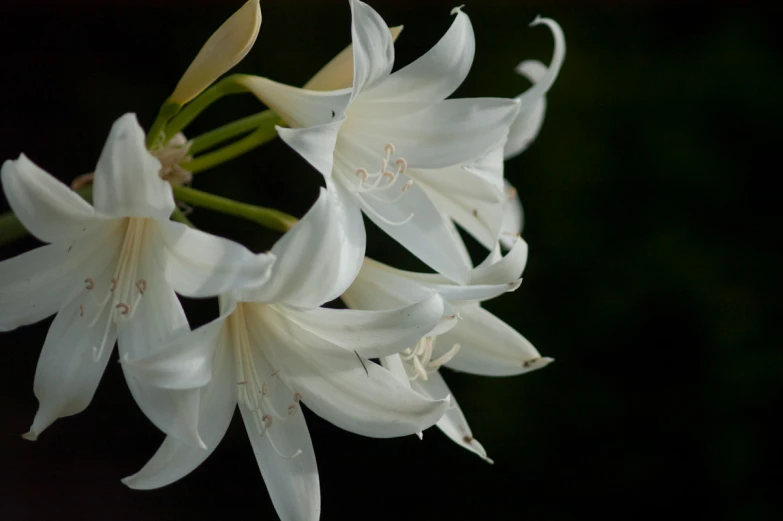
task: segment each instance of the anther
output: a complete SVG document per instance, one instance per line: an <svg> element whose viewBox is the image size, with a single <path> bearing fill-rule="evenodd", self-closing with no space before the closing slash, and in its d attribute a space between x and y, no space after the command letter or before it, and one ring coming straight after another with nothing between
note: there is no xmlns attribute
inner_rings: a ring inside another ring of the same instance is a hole
<svg viewBox="0 0 783 521"><path fill-rule="evenodd" d="M266 382L262 383L261 392L263 396L267 396L268 392L268 387Z"/></svg>
<svg viewBox="0 0 783 521"><path fill-rule="evenodd" d="M87 277L89 278L86 278L84 282L85 282L86 288L88 290L90 290L94 289L95 285L94 281L91 277Z"/></svg>
<svg viewBox="0 0 783 521"><path fill-rule="evenodd" d="M276 376L280 371L279 367L278 369L277 369L271 373L271 376Z"/></svg>
<svg viewBox="0 0 783 521"><path fill-rule="evenodd" d="M136 282L136 286L140 294L143 295L147 289L147 285L146 280L143 280L143 279Z"/></svg>
<svg viewBox="0 0 783 521"><path fill-rule="evenodd" d="M362 178L362 182L368 181L367 180L369 175L367 170L364 168L358 168L356 171L356 176L361 176Z"/></svg>
<svg viewBox="0 0 783 521"><path fill-rule="evenodd" d="M115 307L116 309L120 309L122 315L127 315L131 312L131 308L128 304L120 302Z"/></svg>
<svg viewBox="0 0 783 521"><path fill-rule="evenodd" d="M294 401L295 403L299 403L302 397L302 394L298 392L294 394Z"/></svg>
<svg viewBox="0 0 783 521"><path fill-rule="evenodd" d="M273 420L272 416L270 414L266 414L262 416L262 420L264 424L265 428L269 428L272 426Z"/></svg>
<svg viewBox="0 0 783 521"><path fill-rule="evenodd" d="M386 171L385 170L382 174L382 176L388 178L387 184L391 184L396 178L396 177L393 173Z"/></svg>
<svg viewBox="0 0 783 521"><path fill-rule="evenodd" d="M297 408L296 405L293 404L288 407L288 414L291 415L295 414Z"/></svg>
<svg viewBox="0 0 783 521"><path fill-rule="evenodd" d="M402 192L406 192L413 184L415 182L411 179L412 180L408 180L402 188Z"/></svg>
<svg viewBox="0 0 783 521"><path fill-rule="evenodd" d="M116 290L118 282L116 278L112 278L112 282L111 289L110 291L114 292Z"/></svg>
<svg viewBox="0 0 783 521"><path fill-rule="evenodd" d="M389 156L393 155L395 152L395 148L393 144L389 143L385 145L384 150Z"/></svg>
<svg viewBox="0 0 783 521"><path fill-rule="evenodd" d="M84 315L84 309L83 304L80 304L80 317L83 317Z"/></svg>
<svg viewBox="0 0 783 521"><path fill-rule="evenodd" d="M396 165L398 169L398 174L400 174L404 173L407 169L407 163L405 159L403 158L398 158L395 162Z"/></svg>

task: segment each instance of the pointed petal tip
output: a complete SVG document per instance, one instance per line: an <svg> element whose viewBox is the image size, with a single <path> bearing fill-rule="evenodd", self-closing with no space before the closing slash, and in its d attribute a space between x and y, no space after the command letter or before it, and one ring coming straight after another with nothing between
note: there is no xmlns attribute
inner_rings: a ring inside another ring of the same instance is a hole
<svg viewBox="0 0 783 521"><path fill-rule="evenodd" d="M550 357L540 357L531 359L522 362L522 367L528 371L530 371L543 368L555 361L555 359Z"/></svg>
<svg viewBox="0 0 783 521"><path fill-rule="evenodd" d="M462 10L465 6L465 4L462 4L462 5L455 7L451 10L450 14L452 15L456 15L463 12Z"/></svg>
<svg viewBox="0 0 783 521"><path fill-rule="evenodd" d="M495 464L494 460L488 457L483 457L484 461L491 465L493 465Z"/></svg>
<svg viewBox="0 0 783 521"><path fill-rule="evenodd" d="M416 436L421 440L423 440L423 431L420 431L416 433Z"/></svg>
<svg viewBox="0 0 783 521"><path fill-rule="evenodd" d="M21 435L22 438L29 441L37 441L38 437L37 433L36 433L32 430L28 431L28 432Z"/></svg>

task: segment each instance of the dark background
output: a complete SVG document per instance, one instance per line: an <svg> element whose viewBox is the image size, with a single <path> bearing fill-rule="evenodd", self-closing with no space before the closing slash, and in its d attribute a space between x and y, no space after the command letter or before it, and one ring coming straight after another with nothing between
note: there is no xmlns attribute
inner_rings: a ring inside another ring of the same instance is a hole
<svg viewBox="0 0 783 521"><path fill-rule="evenodd" d="M552 41L547 29L526 27L538 13L558 19L569 43L564 69L548 97L549 109L540 138L526 153L508 163L507 176L518 188L525 206L530 259L521 290L486 305L558 361L546 369L521 377L496 379L451 373L445 374L475 433L497 464L489 466L433 430L418 439L374 440L343 432L309 413L308 420L320 467L324 520L411 519L573 519L590 514L610 518L658 514L665 518L780 519L781 430L774 425L783 397L783 354L779 338L781 280L779 163L764 161L780 148L781 15L754 2L725 3L573 1L468 3L465 9L474 23L478 46L474 69L457 96L514 96L528 85L511 70L523 58L551 59ZM242 1L171 1L163 2L4 2L0 10L0 159L15 158L21 151L65 182L92 170L113 120L133 110L145 127L207 37ZM111 364L88 411L54 423L35 444L22 439L38 406L31 390L36 363L50 320L0 336L0 519L276 519L238 415L223 443L200 468L174 485L152 492L130 491L118 480L142 467L163 438L135 407L116 364ZM350 40L348 2L262 1L264 19L256 47L236 70L260 74L294 85L302 84ZM194 187L302 215L315 198L321 177L278 141L228 165L196 176ZM397 45L397 64L407 64L437 41L452 21L448 11L459 2L370 2L390 23L407 25ZM258 252L269 248L277 236L250 224L202 210L190 216L203 229L239 240ZM249 96L219 102L190 127L190 136L262 108ZM417 264L371 227L369 254L406 268ZM195 326L215 316L214 301L187 302ZM38 244L30 238L0 249L0 258L8 258Z"/></svg>

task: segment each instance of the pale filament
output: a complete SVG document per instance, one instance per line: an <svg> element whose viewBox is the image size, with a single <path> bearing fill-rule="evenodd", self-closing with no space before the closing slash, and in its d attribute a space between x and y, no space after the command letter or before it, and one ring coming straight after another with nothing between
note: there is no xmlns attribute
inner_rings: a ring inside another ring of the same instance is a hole
<svg viewBox="0 0 783 521"><path fill-rule="evenodd" d="M428 336L421 339L415 346L403 350L400 356L404 363L410 381L419 379L425 381L443 365L449 361L456 355L460 348L460 344L455 344L444 354L437 358L433 359L434 348L436 339L436 336Z"/></svg>
<svg viewBox="0 0 783 521"><path fill-rule="evenodd" d="M376 194L393 188L400 176L407 171L407 161L399 156L393 163L396 168L395 172L389 169L390 162L395 152L394 144L388 143L384 148L385 155L381 160L380 170L371 173L365 168L358 168L354 174L360 178L358 184L352 186L352 190L357 198L363 203L364 209L383 222L390 225L399 226L409 222L415 214L410 214L401 221L393 221L383 216L369 204L365 197L369 197L376 201L387 204L392 204L398 202L412 185L414 180L409 180L402 185L401 192L397 196L390 198L382 198Z"/></svg>
<svg viewBox="0 0 783 521"><path fill-rule="evenodd" d="M89 322L88 327L94 327L101 318L108 306L108 311L100 344L93 347L93 359L96 363L101 357L105 349L112 323L116 323L122 320L128 321L132 319L147 288L146 280L138 278L138 265L145 233L146 219L142 218L128 218L123 241L110 287L103 299L98 299L95 294L96 283L94 277L87 277L84 281L85 287L97 309L94 316ZM84 317L85 311L83 303L79 310L80 317Z"/></svg>
<svg viewBox="0 0 783 521"><path fill-rule="evenodd" d="M286 408L285 413L279 412L272 403L270 397L273 392L279 369L271 372L268 377L272 381L270 386L262 376L262 371L258 368L251 351L253 347L249 339L241 304L229 319L237 378L237 395L239 404L243 405L252 412L253 419L256 429L260 436L266 436L273 450L281 457L285 459L292 459L300 455L303 451L297 450L291 455L283 454L276 446L272 437L266 434L276 422L285 422L297 412L301 393L294 393L294 402Z"/></svg>

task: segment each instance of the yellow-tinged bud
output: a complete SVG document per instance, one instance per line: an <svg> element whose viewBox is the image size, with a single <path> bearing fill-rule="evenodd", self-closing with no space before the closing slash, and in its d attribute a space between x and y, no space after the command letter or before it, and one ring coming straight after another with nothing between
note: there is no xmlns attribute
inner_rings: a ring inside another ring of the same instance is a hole
<svg viewBox="0 0 783 521"><path fill-rule="evenodd" d="M216 79L236 65L248 53L255 41L260 28L261 20L260 0L249 0L228 19L220 27L207 41L180 80L168 101L177 104L182 105L191 100L213 83Z"/></svg>
<svg viewBox="0 0 783 521"><path fill-rule="evenodd" d="M317 73L312 77L304 87L306 89L320 91L338 90L351 87L353 82L353 49L351 44L338 54ZM390 27L393 41L396 41L404 26Z"/></svg>

